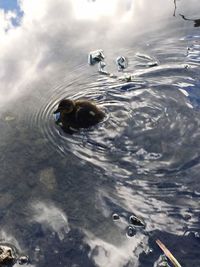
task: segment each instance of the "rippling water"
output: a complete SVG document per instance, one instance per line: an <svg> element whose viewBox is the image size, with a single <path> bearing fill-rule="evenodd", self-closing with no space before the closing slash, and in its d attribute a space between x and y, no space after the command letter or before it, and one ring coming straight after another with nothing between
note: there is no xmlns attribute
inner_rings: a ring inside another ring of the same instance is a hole
<svg viewBox="0 0 200 267"><path fill-rule="evenodd" d="M141 17L141 33L139 26L135 37L108 45L100 39L95 48L103 48L106 55L107 69L113 76L100 74L96 66L87 66L87 54L91 45L83 46L81 52L72 51L75 56L70 58L72 65L68 62L60 64L52 77L45 76L31 85L27 83L28 92L1 110L1 179L2 187L0 195L2 211L0 217L2 229L1 236L2 242L12 243L19 252L30 255L30 266L98 266L102 267L155 266L161 252L155 243L156 238L161 239L174 254L183 266L194 266L199 264L200 232L199 224L200 196L199 168L200 164L200 102L199 85L200 39L199 28L194 28L192 23L179 17L178 13L173 17L173 1L169 2L171 8L168 16L159 18L160 26L155 24L155 30L146 30ZM53 113L61 99L67 97L74 99L85 98L93 100L108 114L102 123L90 129L80 131L72 136L64 133L54 122ZM145 221L145 228L136 228L133 237L126 236L131 213ZM129 63L128 68L122 72L118 72L114 61L118 55L127 56ZM192 7L191 17L199 17L191 3L180 2L183 12ZM112 213L116 213L121 217L116 222L112 220ZM158 0L154 7L162 11L162 5ZM131 76L131 81L126 81L126 77ZM17 111L13 113L13 104Z"/></svg>

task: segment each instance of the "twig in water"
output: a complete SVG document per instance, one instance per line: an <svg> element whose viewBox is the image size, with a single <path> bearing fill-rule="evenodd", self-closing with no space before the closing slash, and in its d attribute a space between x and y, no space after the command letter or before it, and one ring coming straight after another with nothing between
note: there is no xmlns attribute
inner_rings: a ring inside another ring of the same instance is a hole
<svg viewBox="0 0 200 267"><path fill-rule="evenodd" d="M165 254L168 258L173 264L175 267L182 267L178 261L177 260L172 254L161 241L157 239L156 242L157 244L160 248Z"/></svg>

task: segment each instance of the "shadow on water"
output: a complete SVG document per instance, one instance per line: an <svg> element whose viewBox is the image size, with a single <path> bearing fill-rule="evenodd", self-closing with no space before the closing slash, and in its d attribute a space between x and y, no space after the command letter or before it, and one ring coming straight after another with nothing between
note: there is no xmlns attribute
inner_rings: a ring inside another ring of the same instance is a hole
<svg viewBox="0 0 200 267"><path fill-rule="evenodd" d="M179 14L180 18L181 16L183 20L189 21L193 21L194 23L194 27L200 27L200 19L193 19L189 18L182 14ZM173 16L176 16L177 5L177 1L175 0L174 1L174 11Z"/></svg>
<svg viewBox="0 0 200 267"><path fill-rule="evenodd" d="M81 56L74 59L74 65L70 66L63 60L54 77L44 77L30 85L31 90L1 109L0 122L1 129L0 142L0 179L1 183L0 198L0 241L13 244L20 253L29 255L30 261L29 266L68 266L73 267L82 266L119 267L142 266L156 266L161 252L154 242L159 237L172 251L184 266L198 265L198 258L200 239L199 214L200 192L199 174L200 160L200 102L199 87L200 37L195 28L183 25L183 20L170 21L165 24L172 7L166 4L167 8L159 30L138 34L126 42L116 42L114 50L110 39L111 47L100 38L97 45L105 49L107 68L114 76L103 75L94 67L87 66L85 53L91 45L83 42L82 53L72 49L71 53ZM103 122L89 130L83 130L72 136L63 133L53 120L53 112L63 97L69 97L73 99L86 98L96 101L99 106L106 111L107 116ZM130 217L133 213L145 222L145 227L134 227L132 238L127 234L130 224ZM114 60L120 53L129 59L128 69L118 73ZM179 0L179 7L174 0L176 10L191 5ZM158 2L149 4L159 11L163 9ZM112 216L114 212L119 216L119 220L113 221ZM145 15L149 8L147 3L147 10L142 6ZM138 13L141 7L137 1ZM97 0L90 4L96 4Z"/></svg>
<svg viewBox="0 0 200 267"><path fill-rule="evenodd" d="M184 15L180 14L179 14L184 20L189 21L193 21L194 23L194 27L200 27L200 19L190 19L185 17Z"/></svg>

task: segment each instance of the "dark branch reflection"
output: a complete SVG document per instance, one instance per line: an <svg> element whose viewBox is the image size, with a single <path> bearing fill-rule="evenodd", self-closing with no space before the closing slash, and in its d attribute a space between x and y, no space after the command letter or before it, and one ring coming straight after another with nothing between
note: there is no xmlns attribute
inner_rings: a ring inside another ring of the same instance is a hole
<svg viewBox="0 0 200 267"><path fill-rule="evenodd" d="M176 16L176 11L177 7L176 0L174 0L174 11L173 16Z"/></svg>
<svg viewBox="0 0 200 267"><path fill-rule="evenodd" d="M179 14L183 19L189 21L193 21L194 23L194 27L200 27L200 19L194 19L186 18L184 15L180 14Z"/></svg>

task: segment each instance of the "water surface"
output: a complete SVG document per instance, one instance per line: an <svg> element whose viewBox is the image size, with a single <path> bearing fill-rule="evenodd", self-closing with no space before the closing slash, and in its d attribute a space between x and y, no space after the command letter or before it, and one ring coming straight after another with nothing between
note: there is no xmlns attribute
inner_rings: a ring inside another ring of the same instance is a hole
<svg viewBox="0 0 200 267"><path fill-rule="evenodd" d="M30 255L30 266L64 266L137 267L154 266L162 253L155 243L157 238L163 241L174 254L183 266L197 266L200 262L199 258L200 240L199 236L200 186L199 178L200 164L200 96L199 91L200 33L195 21L200 15L200 5L198 1L178 1L175 10L174 1L157 1L127 1L127 7L118 2L118 17L104 18L100 17L96 20L79 19L71 14L64 20L65 12L60 4L53 10L61 13L58 21L63 23L48 32L55 20L49 20L46 30L39 26L40 42L48 45L37 64L37 75L24 76L21 88L6 95L2 88L6 104L1 104L0 122L1 126L0 144L1 154L0 162L1 166L0 220L2 241L14 244L20 253ZM93 100L108 114L104 121L91 129L81 131L73 136L65 134L54 122L52 114L60 100L66 96L74 99L85 98ZM108 71L116 76L104 75L98 72L97 66L87 66L87 54L91 49L104 49ZM137 228L133 237L127 237L128 218L132 213L143 219L147 228ZM118 72L115 60L118 55L126 56L130 64L124 72ZM118 213L121 219L113 222L112 213ZM124 77L131 74L132 81L127 82ZM14 75L13 83L19 80ZM50 15L46 15L48 19L52 13L50 4ZM96 3L90 0L91 5Z"/></svg>

